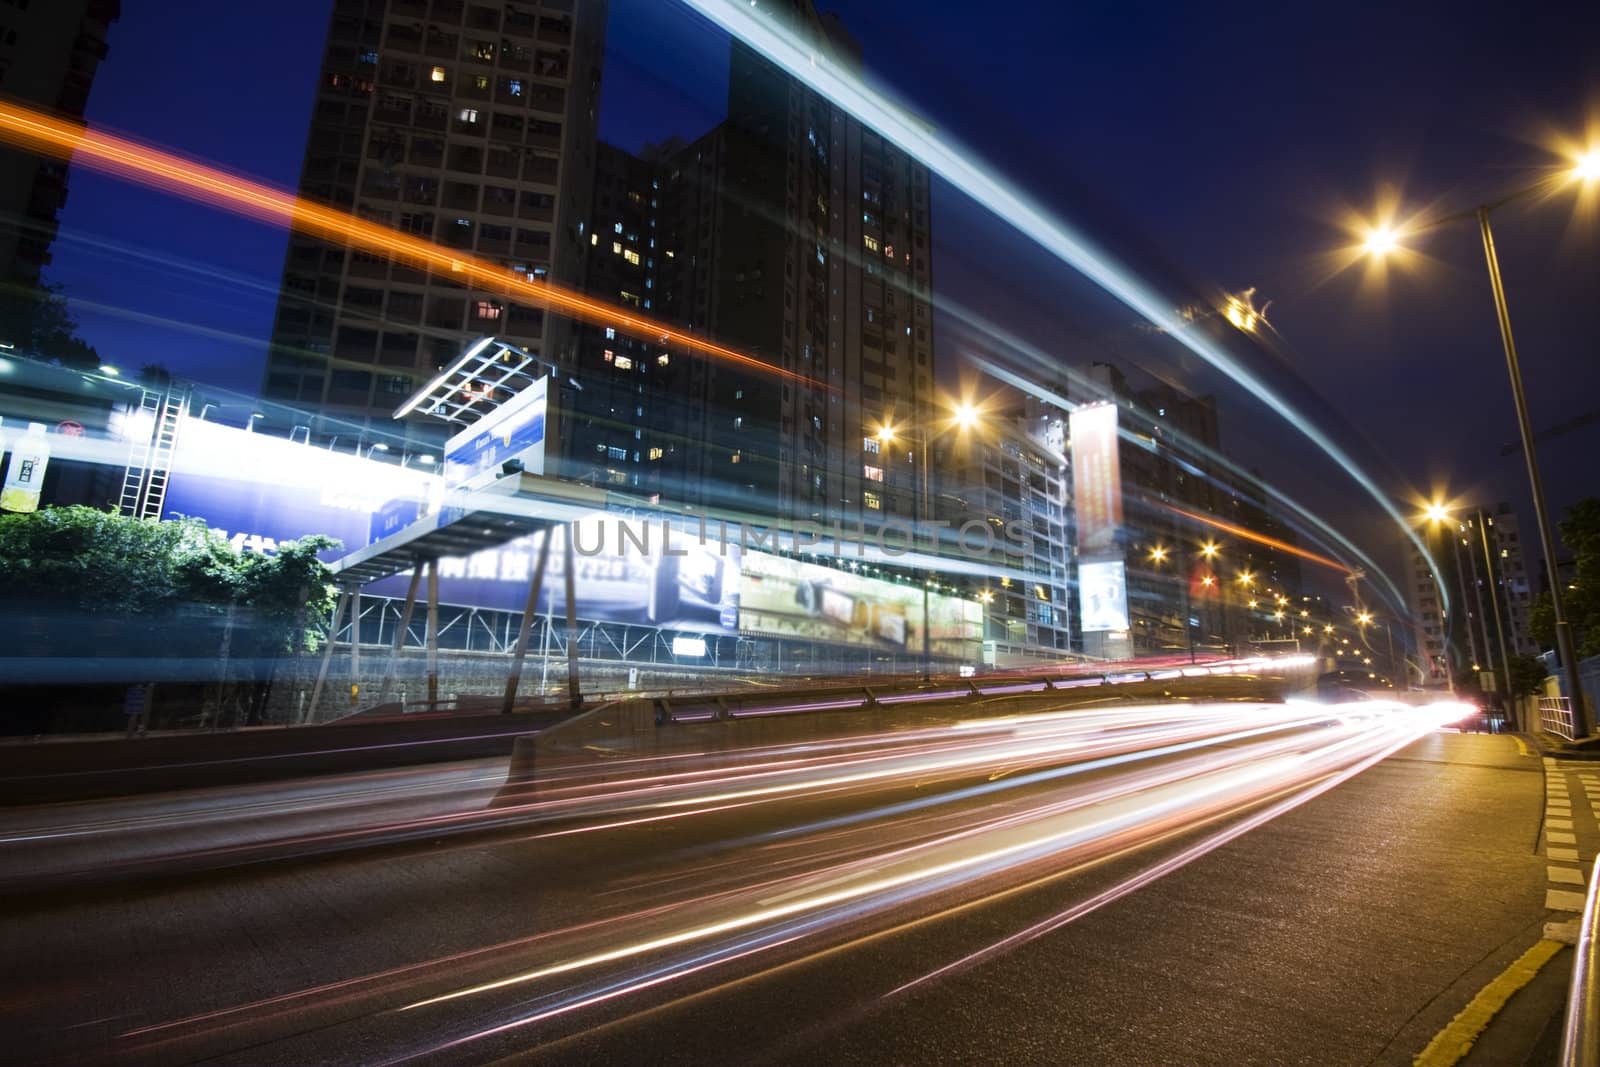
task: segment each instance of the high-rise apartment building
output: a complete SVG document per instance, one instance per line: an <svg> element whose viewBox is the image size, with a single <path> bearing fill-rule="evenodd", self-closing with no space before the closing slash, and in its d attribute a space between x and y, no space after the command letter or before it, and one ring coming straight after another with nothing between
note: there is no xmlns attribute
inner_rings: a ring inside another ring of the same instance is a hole
<svg viewBox="0 0 1600 1067"><path fill-rule="evenodd" d="M593 175L601 55L606 11L604 0L517 0L491 3L468 0L335 0L300 182L300 195L504 265L518 277L581 284ZM523 296L512 281L501 292L419 271L401 262L294 233L290 240L264 388L269 397L314 408L346 420L387 419L395 407L475 338L495 334L559 365L575 359L574 325Z"/></svg>
<svg viewBox="0 0 1600 1067"><path fill-rule="evenodd" d="M106 56L109 26L120 17L120 0L0 0L0 95L64 116L82 118L98 65ZM51 262L50 247L57 233L59 211L66 202L68 164L19 150L0 147L0 267L6 313L0 321L1 340L13 342L31 335L31 312L42 269Z"/></svg>
<svg viewBox="0 0 1600 1067"><path fill-rule="evenodd" d="M1518 520L1506 502L1490 510L1474 508L1451 516L1447 522L1432 524L1425 532L1429 550L1442 575L1451 609L1446 615L1437 582L1419 552L1410 553L1407 591L1411 609L1417 620L1424 661L1430 672L1429 683L1445 683L1450 669L1465 677L1475 666L1483 671L1501 666L1501 636L1508 655L1537 655L1541 649L1529 629L1528 617L1534 596L1524 557Z"/></svg>
<svg viewBox="0 0 1600 1067"><path fill-rule="evenodd" d="M575 373L563 383L557 404L575 428L564 457L573 476L654 493L674 503L730 507L778 518L867 523L914 518L919 468L932 409L931 203L926 169L739 42L733 42L727 120L690 143L674 140L635 156L604 146L599 151L588 241L587 289L594 295L630 305L769 364L785 376L586 327ZM858 63L859 48L834 20L797 1L780 14L840 62ZM878 437L885 425L895 430L892 442Z"/></svg>

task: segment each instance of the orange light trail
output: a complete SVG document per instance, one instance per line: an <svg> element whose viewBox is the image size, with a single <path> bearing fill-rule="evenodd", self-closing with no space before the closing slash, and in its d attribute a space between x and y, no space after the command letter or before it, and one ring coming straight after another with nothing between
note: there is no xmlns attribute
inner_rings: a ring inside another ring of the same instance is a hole
<svg viewBox="0 0 1600 1067"><path fill-rule="evenodd" d="M452 279L464 276L488 290L520 295L581 320L677 345L810 387L832 389L828 385L682 331L649 317L637 315L556 284L535 281L496 263L422 239L210 166L8 102L0 102L0 140L35 153L57 158L254 219L393 258L407 266Z"/></svg>
<svg viewBox="0 0 1600 1067"><path fill-rule="evenodd" d="M1160 504L1163 508L1181 516L1244 539L1277 549L1329 568L1348 574L1353 573L1351 568L1334 560L1283 541L1216 518L1193 512L1168 504Z"/></svg>

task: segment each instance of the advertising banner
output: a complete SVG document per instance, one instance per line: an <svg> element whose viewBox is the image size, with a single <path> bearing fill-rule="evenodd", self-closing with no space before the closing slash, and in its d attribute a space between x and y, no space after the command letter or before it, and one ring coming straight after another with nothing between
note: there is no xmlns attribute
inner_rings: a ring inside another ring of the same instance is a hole
<svg viewBox="0 0 1600 1067"><path fill-rule="evenodd" d="M1114 561L1079 563L1079 586L1081 622L1081 632L1127 631L1129 626L1124 562Z"/></svg>
<svg viewBox="0 0 1600 1067"><path fill-rule="evenodd" d="M231 540L236 548L270 552L280 542L318 533L338 539L344 547L321 554L328 561L368 544L374 517L395 501L421 501L436 491L437 476L279 438L185 416L180 425L161 517L196 516Z"/></svg>
<svg viewBox="0 0 1600 1067"><path fill-rule="evenodd" d="M1078 552L1081 557L1116 553L1118 531L1123 521L1122 494L1118 445L1118 408L1112 404L1106 403L1081 407L1070 414L1072 464Z"/></svg>
<svg viewBox="0 0 1600 1067"><path fill-rule="evenodd" d="M749 552L743 562L739 604L740 628L746 631L847 644L868 645L916 652L921 650L922 589L779 556ZM982 640L982 610L975 601L935 594L929 597L929 640L942 655L977 656Z"/></svg>
<svg viewBox="0 0 1600 1067"><path fill-rule="evenodd" d="M445 480L450 487L467 486L475 489L495 479L505 463L517 461L527 473L542 474L544 470L544 450L548 376L535 380L512 398L469 427L449 439L445 447Z"/></svg>

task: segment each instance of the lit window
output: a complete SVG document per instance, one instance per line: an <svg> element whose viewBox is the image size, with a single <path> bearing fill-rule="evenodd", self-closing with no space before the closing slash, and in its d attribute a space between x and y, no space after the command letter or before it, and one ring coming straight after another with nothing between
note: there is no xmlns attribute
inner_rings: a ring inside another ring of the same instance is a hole
<svg viewBox="0 0 1600 1067"><path fill-rule="evenodd" d="M623 222L619 222L615 223L614 232L618 234L622 234L624 230Z"/></svg>
<svg viewBox="0 0 1600 1067"><path fill-rule="evenodd" d="M864 477L869 480L881 483L884 479L884 471L882 467L870 465L864 465L863 469Z"/></svg>
<svg viewBox="0 0 1600 1067"><path fill-rule="evenodd" d="M648 455L649 460L653 461L658 460L663 457L663 449L659 447L654 447L649 450Z"/></svg>
<svg viewBox="0 0 1600 1067"><path fill-rule="evenodd" d="M621 254L623 251L623 245L619 242L613 242L612 250L614 254Z"/></svg>
<svg viewBox="0 0 1600 1067"><path fill-rule="evenodd" d="M875 437L863 437L863 451L870 454L878 454L880 451L880 441Z"/></svg>
<svg viewBox="0 0 1600 1067"><path fill-rule="evenodd" d="M510 95L515 97L519 97L523 95L523 81L514 79L507 82L507 88Z"/></svg>
<svg viewBox="0 0 1600 1067"><path fill-rule="evenodd" d="M741 416L734 416L734 427L741 430L743 417Z"/></svg>
<svg viewBox="0 0 1600 1067"><path fill-rule="evenodd" d="M476 109L464 108L458 112L458 118L461 122L471 124L477 124L479 117L479 113Z"/></svg>
<svg viewBox="0 0 1600 1067"><path fill-rule="evenodd" d="M628 249L623 252L624 258L629 264L638 265L641 263L641 257L639 253L631 249Z"/></svg>
<svg viewBox="0 0 1600 1067"><path fill-rule="evenodd" d="M875 492L868 491L863 494L863 501L866 507L871 510L882 510L882 504L881 497Z"/></svg>
<svg viewBox="0 0 1600 1067"><path fill-rule="evenodd" d="M591 246L598 246L598 234L591 234Z"/></svg>
<svg viewBox="0 0 1600 1067"><path fill-rule="evenodd" d="M614 363L618 369L627 370L631 369L633 365L633 361L630 357L622 356L615 356Z"/></svg>
<svg viewBox="0 0 1600 1067"><path fill-rule="evenodd" d="M669 354L665 352L661 352L657 357L656 361L658 365L663 366L668 365L670 361Z"/></svg>
<svg viewBox="0 0 1600 1067"><path fill-rule="evenodd" d="M737 452L733 452L730 457L730 462L736 464L741 461L741 455Z"/></svg>
<svg viewBox="0 0 1600 1067"><path fill-rule="evenodd" d="M876 252L880 251L880 244L877 238L871 235L863 235L863 242L865 247L872 252Z"/></svg>
<svg viewBox="0 0 1600 1067"><path fill-rule="evenodd" d="M606 339L615 339L616 335L615 329L611 327L606 327L604 331L604 335Z"/></svg>
<svg viewBox="0 0 1600 1067"><path fill-rule="evenodd" d="M429 75L432 82L441 83L446 80L446 70L441 66L433 66Z"/></svg>
<svg viewBox="0 0 1600 1067"><path fill-rule="evenodd" d="M610 363L614 361L615 355L614 351L610 349L606 349L603 353L604 362Z"/></svg>
<svg viewBox="0 0 1600 1067"><path fill-rule="evenodd" d="M892 245L886 245L884 248L884 254L886 258L893 258L894 250Z"/></svg>
<svg viewBox="0 0 1600 1067"><path fill-rule="evenodd" d="M480 319L491 320L495 320L499 319L502 311L501 307L489 301L478 301L476 304L476 316Z"/></svg>

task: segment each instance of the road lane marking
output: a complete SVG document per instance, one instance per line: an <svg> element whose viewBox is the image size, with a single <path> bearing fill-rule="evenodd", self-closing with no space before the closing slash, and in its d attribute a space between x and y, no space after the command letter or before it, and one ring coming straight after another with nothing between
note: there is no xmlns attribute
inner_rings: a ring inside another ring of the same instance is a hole
<svg viewBox="0 0 1600 1067"><path fill-rule="evenodd" d="M1575 835L1568 832L1554 831L1552 832L1547 832L1547 841L1551 843L1569 845L1576 845L1577 841Z"/></svg>
<svg viewBox="0 0 1600 1067"><path fill-rule="evenodd" d="M1585 906L1586 900L1585 893L1566 890L1547 889L1545 907L1549 910L1560 910L1582 912Z"/></svg>
<svg viewBox="0 0 1600 1067"><path fill-rule="evenodd" d="M1575 868L1547 866L1547 875L1549 882L1582 886L1584 882L1581 871Z"/></svg>
<svg viewBox="0 0 1600 1067"><path fill-rule="evenodd" d="M1547 847L1546 851L1548 860L1579 862L1579 851L1575 848Z"/></svg>
<svg viewBox="0 0 1600 1067"><path fill-rule="evenodd" d="M1547 819L1547 828L1555 830L1570 831L1574 829L1573 823L1570 819L1554 818Z"/></svg>
<svg viewBox="0 0 1600 1067"><path fill-rule="evenodd" d="M1413 1060L1413 1067L1450 1067L1466 1055L1488 1024L1514 993L1530 982L1542 967L1564 947L1559 941L1540 939L1481 990L1472 1000Z"/></svg>

